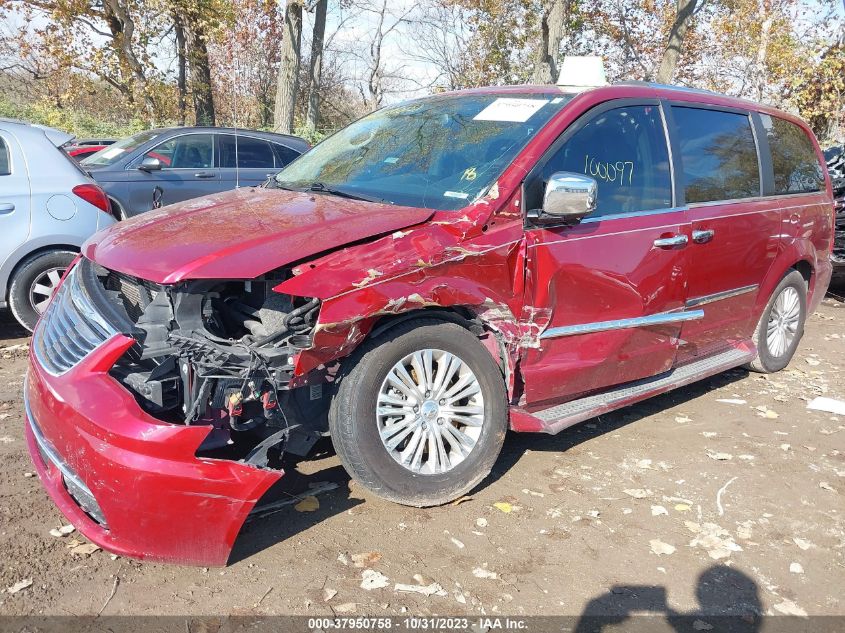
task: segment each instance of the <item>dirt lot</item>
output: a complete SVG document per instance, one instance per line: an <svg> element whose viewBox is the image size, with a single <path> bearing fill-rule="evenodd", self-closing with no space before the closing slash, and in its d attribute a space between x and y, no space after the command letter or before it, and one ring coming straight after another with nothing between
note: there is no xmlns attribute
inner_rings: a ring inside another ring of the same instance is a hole
<svg viewBox="0 0 845 633"><path fill-rule="evenodd" d="M807 324L807 334L790 368L774 376L762 376L738 370L590 422L556 436L509 435L492 477L460 504L431 509L410 509L368 497L349 482L329 449L319 458L300 463L277 495L299 492L315 482L340 482L338 489L320 495L317 511L303 512L291 506L267 518L251 522L242 532L228 568L206 569L142 563L71 545L81 535L50 536L64 521L34 477L23 439L21 393L27 338L6 318L0 325L0 528L0 614L310 614L567 614L655 610L702 614L737 613L845 614L845 418L807 409L807 401L819 395L845 399L845 305L829 298ZM395 583L431 585L433 596L397 591ZM6 589L29 578L32 585L15 593ZM363 577L384 588L362 589Z"/></svg>

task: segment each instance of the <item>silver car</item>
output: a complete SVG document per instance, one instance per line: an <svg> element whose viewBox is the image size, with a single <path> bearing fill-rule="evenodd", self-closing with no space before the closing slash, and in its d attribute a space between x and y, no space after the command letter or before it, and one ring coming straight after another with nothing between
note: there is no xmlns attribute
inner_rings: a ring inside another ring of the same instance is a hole
<svg viewBox="0 0 845 633"><path fill-rule="evenodd" d="M54 129L0 118L0 294L0 307L9 307L18 321L29 330L33 329L40 313L45 309L65 270L87 238L97 231L115 222L108 199L102 189L68 156L58 147L74 138L70 134Z"/></svg>

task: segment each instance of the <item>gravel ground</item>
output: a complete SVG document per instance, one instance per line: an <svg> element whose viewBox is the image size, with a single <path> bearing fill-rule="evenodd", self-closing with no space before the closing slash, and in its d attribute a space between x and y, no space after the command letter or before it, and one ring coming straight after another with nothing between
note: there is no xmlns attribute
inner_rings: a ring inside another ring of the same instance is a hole
<svg viewBox="0 0 845 633"><path fill-rule="evenodd" d="M65 523L34 477L23 439L21 390L28 340L6 315L0 326L0 585L0 614L155 614L318 615L485 614L537 615L658 611L712 616L728 613L845 615L845 418L806 408L816 396L844 399L845 306L829 297L808 322L806 335L792 364L780 374L763 376L736 370L589 422L555 436L510 434L492 476L460 503L432 509L411 509L375 499L350 483L329 446L315 458L298 463L275 494L298 494L317 482L338 482L337 489L318 496L318 509L291 506L245 526L226 569L204 569L136 562L91 549L80 535L53 536L49 532ZM397 590L396 583L428 587L432 595ZM32 584L15 592L20 581Z"/></svg>

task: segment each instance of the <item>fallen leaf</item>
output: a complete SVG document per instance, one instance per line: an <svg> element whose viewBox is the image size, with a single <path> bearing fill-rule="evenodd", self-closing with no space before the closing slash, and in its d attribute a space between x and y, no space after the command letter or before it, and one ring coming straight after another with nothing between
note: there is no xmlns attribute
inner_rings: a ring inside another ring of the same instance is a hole
<svg viewBox="0 0 845 633"><path fill-rule="evenodd" d="M658 539L653 539L649 541L652 552L658 555L670 555L677 551L675 547L671 545L661 541Z"/></svg>
<svg viewBox="0 0 845 633"><path fill-rule="evenodd" d="M450 505L455 506L459 505L465 502L472 500L472 496L465 496L467 495L460 497L451 502Z"/></svg>
<svg viewBox="0 0 845 633"><path fill-rule="evenodd" d="M495 502L492 506L504 513L511 513L513 508L512 504L505 502Z"/></svg>
<svg viewBox="0 0 845 633"><path fill-rule="evenodd" d="M355 613L357 609L357 603L343 603L332 608L335 613L346 614L351 613Z"/></svg>
<svg viewBox="0 0 845 633"><path fill-rule="evenodd" d="M465 544L461 541L454 537L450 537L451 542L457 547L461 549L465 548Z"/></svg>
<svg viewBox="0 0 845 633"><path fill-rule="evenodd" d="M837 492L836 491L829 483L822 481L823 482L819 482L819 487L822 489L833 492Z"/></svg>
<svg viewBox="0 0 845 633"><path fill-rule="evenodd" d="M665 507L658 505L651 505L651 512L652 516L669 515L668 511Z"/></svg>
<svg viewBox="0 0 845 633"><path fill-rule="evenodd" d="M427 597L434 595L440 596L444 596L448 595L439 583L433 582L428 585L414 585L397 583L393 586L395 591L403 592L418 593Z"/></svg>
<svg viewBox="0 0 845 633"><path fill-rule="evenodd" d="M782 602L774 605L774 609L785 615L789 615L802 617L806 617L807 613L793 601L785 598Z"/></svg>
<svg viewBox="0 0 845 633"><path fill-rule="evenodd" d="M686 512L690 510L690 505L681 503L674 505L674 509L679 512Z"/></svg>
<svg viewBox="0 0 845 633"><path fill-rule="evenodd" d="M361 588L370 591L370 590L379 589L389 586L389 579L381 573L372 569L365 569L362 573L362 577Z"/></svg>
<svg viewBox="0 0 845 633"><path fill-rule="evenodd" d="M692 420L692 419L685 415L680 415L682 416L676 416L675 419L676 423L682 424L693 421Z"/></svg>
<svg viewBox="0 0 845 633"><path fill-rule="evenodd" d="M480 528L484 528L488 526L488 522L486 518L481 517L476 519L476 525Z"/></svg>
<svg viewBox="0 0 845 633"><path fill-rule="evenodd" d="M84 556L89 556L96 552L96 551L100 550L100 547L92 543L84 543L70 549L72 553Z"/></svg>
<svg viewBox="0 0 845 633"><path fill-rule="evenodd" d="M483 579L498 579L498 574L483 568L477 567L472 572L475 577Z"/></svg>
<svg viewBox="0 0 845 633"><path fill-rule="evenodd" d="M789 567L789 571L792 573L797 574L803 574L804 572L803 566L800 563L796 562L792 562Z"/></svg>
<svg viewBox="0 0 845 633"><path fill-rule="evenodd" d="M300 512L311 512L316 511L319 507L319 503L318 498L312 495L304 497L301 501L294 505L294 509Z"/></svg>
<svg viewBox="0 0 845 633"><path fill-rule="evenodd" d="M14 594L25 589L33 585L33 579L24 579L19 581L6 589L9 594Z"/></svg>
<svg viewBox="0 0 845 633"><path fill-rule="evenodd" d="M797 537L793 537L793 542L802 550L807 550L815 546L814 544L804 539Z"/></svg>
<svg viewBox="0 0 845 633"><path fill-rule="evenodd" d="M711 459L719 461L731 460L733 456L729 453L721 452L715 452L708 450L707 454Z"/></svg>
<svg viewBox="0 0 845 633"><path fill-rule="evenodd" d="M622 491L628 495L632 497L637 499L646 498L653 495L653 492L649 489L626 489Z"/></svg>
<svg viewBox="0 0 845 633"><path fill-rule="evenodd" d="M324 588L323 593L323 598L324 602L327 602L337 595L338 591L330 588Z"/></svg>
<svg viewBox="0 0 845 633"><path fill-rule="evenodd" d="M363 568L364 567L370 567L376 564L383 556L378 552L363 552L365 553L354 554L350 556L351 560L355 567Z"/></svg>
<svg viewBox="0 0 845 633"><path fill-rule="evenodd" d="M59 538L66 536L76 531L73 525L68 524L62 526L59 528L55 528L50 530L50 535Z"/></svg>

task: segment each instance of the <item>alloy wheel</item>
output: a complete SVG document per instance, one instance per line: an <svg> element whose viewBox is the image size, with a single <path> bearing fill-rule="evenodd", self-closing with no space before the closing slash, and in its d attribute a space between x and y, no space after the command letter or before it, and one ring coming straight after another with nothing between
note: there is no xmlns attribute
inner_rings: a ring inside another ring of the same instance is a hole
<svg viewBox="0 0 845 633"><path fill-rule="evenodd" d="M43 313L58 288L60 281L66 270L64 267L53 267L43 272L36 278L29 291L29 297L31 305L39 314Z"/></svg>
<svg viewBox="0 0 845 633"><path fill-rule="evenodd" d="M424 349L405 356L390 369L379 390L377 401L376 420L381 440L386 450L400 465L416 474L425 475L440 474L451 470L464 460L477 445L484 421L484 399L478 379L468 365L456 355L438 349Z"/></svg>
<svg viewBox="0 0 845 633"><path fill-rule="evenodd" d="M783 356L789 349L797 335L800 320L801 308L800 300L797 290L790 286L786 286L776 298L771 309L767 326L767 344L769 353L776 358Z"/></svg>

